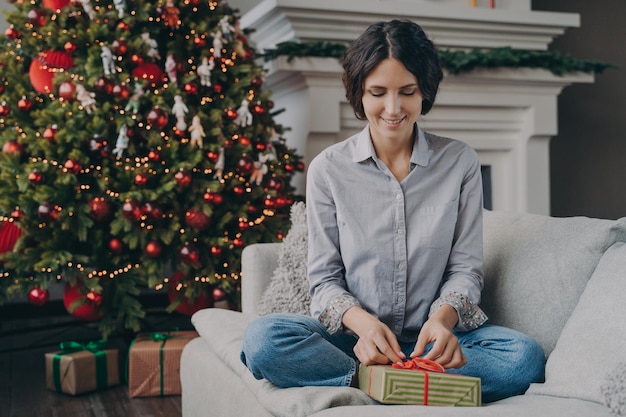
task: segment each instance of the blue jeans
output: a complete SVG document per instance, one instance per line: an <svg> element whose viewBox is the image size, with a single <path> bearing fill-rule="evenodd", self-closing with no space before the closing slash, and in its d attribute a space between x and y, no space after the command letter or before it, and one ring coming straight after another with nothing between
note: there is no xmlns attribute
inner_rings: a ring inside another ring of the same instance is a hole
<svg viewBox="0 0 626 417"><path fill-rule="evenodd" d="M358 366L352 349L358 340L353 336L345 334L330 335L317 319L308 316L291 314L271 314L257 319L249 325L244 335L241 360L257 379L266 379L280 387L315 386L349 386ZM498 326L486 325L472 331L455 333L468 363L461 368L446 371L481 378L483 402L489 402L524 393L531 383L539 381L543 377L545 360L542 348L532 339L514 330ZM413 350L415 343L404 343L400 345L407 357Z"/></svg>

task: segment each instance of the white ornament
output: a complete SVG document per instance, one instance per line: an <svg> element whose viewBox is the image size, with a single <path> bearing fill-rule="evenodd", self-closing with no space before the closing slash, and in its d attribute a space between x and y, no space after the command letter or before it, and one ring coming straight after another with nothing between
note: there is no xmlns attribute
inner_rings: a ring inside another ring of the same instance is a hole
<svg viewBox="0 0 626 417"><path fill-rule="evenodd" d="M161 57L158 50L158 43L152 38L151 38L149 32L145 32L141 34L141 37L143 41L149 48L148 53L147 51L147 56L153 59L159 60Z"/></svg>
<svg viewBox="0 0 626 417"><path fill-rule="evenodd" d="M165 63L165 70L171 82L175 85L177 84L177 74L176 67L177 65L173 55L172 54L168 54Z"/></svg>
<svg viewBox="0 0 626 417"><path fill-rule="evenodd" d="M213 56L216 58L221 58L221 50L223 46L222 34L219 30L213 34L213 50L214 48Z"/></svg>
<svg viewBox="0 0 626 417"><path fill-rule="evenodd" d="M128 128L125 123L120 129L117 139L115 148L114 148L113 152L117 157L122 158L123 153L128 147L129 142L129 138L127 134Z"/></svg>
<svg viewBox="0 0 626 417"><path fill-rule="evenodd" d="M218 159L215 164L215 168L216 172L215 171L214 178L217 179L222 180L223 172L225 165L225 159L224 148L220 148L219 152Z"/></svg>
<svg viewBox="0 0 626 417"><path fill-rule="evenodd" d="M267 161L271 160L274 156L270 153L265 154L260 154L258 157L258 161L254 162L253 171L250 178L250 181L256 183L257 186L261 185L264 176L269 170L267 165Z"/></svg>
<svg viewBox="0 0 626 417"><path fill-rule="evenodd" d="M96 106L95 93L87 91L85 87L81 84L76 84L76 93L77 93L76 97L80 102L85 111L89 114L96 110Z"/></svg>
<svg viewBox="0 0 626 417"><path fill-rule="evenodd" d="M175 103L172 108L172 114L177 118L176 128L181 131L187 130L187 125L185 121L185 115L189 112L188 108L183 101L182 95L177 95L174 97Z"/></svg>
<svg viewBox="0 0 626 417"><path fill-rule="evenodd" d="M123 19L125 14L125 9L126 5L125 0L113 0L114 5L116 9L118 12L118 17L119 19Z"/></svg>
<svg viewBox="0 0 626 417"><path fill-rule="evenodd" d="M85 12L88 16L90 20L94 20L95 16L95 11L92 5L91 4L90 0L77 0L82 6Z"/></svg>
<svg viewBox="0 0 626 417"><path fill-rule="evenodd" d="M220 19L219 24L223 38L226 39L230 39L231 37L231 32L235 30L235 29L229 22L229 17L230 16L226 15Z"/></svg>
<svg viewBox="0 0 626 417"><path fill-rule="evenodd" d="M106 76L116 73L115 64L115 58L109 47L103 45L101 48L101 56L104 72Z"/></svg>
<svg viewBox="0 0 626 417"><path fill-rule="evenodd" d="M243 99L240 106L237 111L237 116L234 121L238 125L242 127L250 126L252 123L252 114L249 110L248 106L250 102L246 99Z"/></svg>
<svg viewBox="0 0 626 417"><path fill-rule="evenodd" d="M203 86L211 86L211 71L215 68L215 62L207 57L202 57L202 64L197 67L197 73L200 78L200 84Z"/></svg>
<svg viewBox="0 0 626 417"><path fill-rule="evenodd" d="M200 148L204 147L203 146L203 139L206 135L199 116L195 115L192 120L192 123L188 130L189 130L190 134L190 145L196 145Z"/></svg>

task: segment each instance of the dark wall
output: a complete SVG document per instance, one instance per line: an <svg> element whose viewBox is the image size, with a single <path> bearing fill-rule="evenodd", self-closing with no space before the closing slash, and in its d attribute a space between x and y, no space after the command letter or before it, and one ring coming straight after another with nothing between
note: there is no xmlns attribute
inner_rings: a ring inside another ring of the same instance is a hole
<svg viewBox="0 0 626 417"><path fill-rule="evenodd" d="M626 46L626 0L604 0L600 2L584 0L532 0L533 10L573 12L581 14L581 27L569 29L551 44L550 49L560 51L578 58L600 60L616 65L618 69L610 69L597 76L594 84L576 84L565 88L559 98L559 134L551 141L551 211L554 216L581 215L612 219L626 216Z"/></svg>

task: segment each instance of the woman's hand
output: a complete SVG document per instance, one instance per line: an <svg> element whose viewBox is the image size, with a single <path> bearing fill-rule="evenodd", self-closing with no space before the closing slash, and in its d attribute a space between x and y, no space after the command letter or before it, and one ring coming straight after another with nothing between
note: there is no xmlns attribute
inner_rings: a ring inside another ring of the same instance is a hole
<svg viewBox="0 0 626 417"><path fill-rule="evenodd" d="M426 321L419 334L417 342L413 353L410 355L412 358L421 356L429 343L434 342L432 348L423 358L432 360L440 364L446 368L459 368L466 364L466 359L456 337L452 331L458 320L457 312L452 306L444 304Z"/></svg>
<svg viewBox="0 0 626 417"><path fill-rule="evenodd" d="M395 335L385 324L358 306L355 306L348 309L344 314L342 319L344 326L355 332L360 337L354 348L354 353L361 363L365 365L396 363L405 359Z"/></svg>

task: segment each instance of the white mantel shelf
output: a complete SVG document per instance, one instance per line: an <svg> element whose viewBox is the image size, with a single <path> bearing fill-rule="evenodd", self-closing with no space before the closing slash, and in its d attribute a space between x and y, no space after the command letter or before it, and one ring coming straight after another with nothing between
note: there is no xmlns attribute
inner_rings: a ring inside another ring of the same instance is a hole
<svg viewBox="0 0 626 417"><path fill-rule="evenodd" d="M458 2L430 0L399 1L363 0L318 0L314 1L290 0L265 0L245 14L241 21L242 27L254 27L256 31L253 37L259 49L273 48L280 42L298 40L302 42L321 39L333 42L348 42L354 39L371 23L378 20L399 19L410 19L418 21L438 47L453 48L490 48L506 46L521 49L545 50L554 37L563 33L566 27L579 27L580 19L577 14L533 11L521 9L527 3L521 0L517 3L498 1L502 8L469 7L469 1Z"/></svg>
<svg viewBox="0 0 626 417"><path fill-rule="evenodd" d="M445 75L432 111L420 121L420 126L433 133L465 141L477 151L482 164L490 166L494 209L545 214L550 214L549 141L557 133L557 98L563 88L574 83L593 83L593 74L575 73L558 76L544 69L515 68L479 69L458 75ZM360 0L304 2L300 0L265 0L242 17L242 27L255 27L251 40L261 49L271 48L283 41L327 40L332 42L352 40L374 21L397 17L417 21L439 46L454 48L483 48L509 46L520 49L544 50L555 36L580 23L578 14L530 11L530 0L496 0L499 9L471 8L466 0ZM345 97L341 79L342 67L337 59L306 57L289 61L285 56L267 63L266 89L270 90L277 107L287 109L277 116L277 121L290 129L285 136L290 144L303 154L307 163L323 149L348 137L362 128L365 123L356 119ZM296 187L304 191L304 177Z"/></svg>

